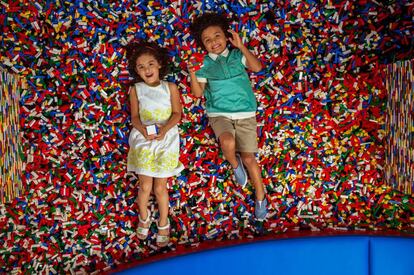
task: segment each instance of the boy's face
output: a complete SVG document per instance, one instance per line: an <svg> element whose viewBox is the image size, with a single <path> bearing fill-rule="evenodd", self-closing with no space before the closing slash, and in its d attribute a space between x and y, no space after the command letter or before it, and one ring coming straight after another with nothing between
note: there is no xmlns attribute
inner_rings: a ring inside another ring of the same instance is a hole
<svg viewBox="0 0 414 275"><path fill-rule="evenodd" d="M225 34L222 29L218 26L210 26L203 30L202 34L201 35L201 39L204 45L204 46L209 53L219 54L223 52L226 48L227 42L227 38Z"/></svg>

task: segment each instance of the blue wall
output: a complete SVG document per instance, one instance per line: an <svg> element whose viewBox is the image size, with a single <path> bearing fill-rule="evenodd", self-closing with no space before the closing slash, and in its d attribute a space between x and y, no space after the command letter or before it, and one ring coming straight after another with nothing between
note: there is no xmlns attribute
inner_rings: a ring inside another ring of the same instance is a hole
<svg viewBox="0 0 414 275"><path fill-rule="evenodd" d="M414 275L414 238L402 237L343 236L334 236L332 237L310 237L265 241L239 245L189 254L135 267L116 274L123 275L141 274L139 275L168 274L192 275L199 274L274 274L292 275L297 274L312 275Z"/></svg>

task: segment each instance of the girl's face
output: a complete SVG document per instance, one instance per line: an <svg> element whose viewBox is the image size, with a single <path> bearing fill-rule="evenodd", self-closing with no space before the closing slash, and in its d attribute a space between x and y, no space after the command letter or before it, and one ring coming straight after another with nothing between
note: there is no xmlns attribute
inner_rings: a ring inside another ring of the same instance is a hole
<svg viewBox="0 0 414 275"><path fill-rule="evenodd" d="M149 54L142 54L137 58L136 63L136 70L137 74L141 77L146 84L152 86L156 86L160 84L159 71L161 67L161 66L158 61L153 55Z"/></svg>
<svg viewBox="0 0 414 275"><path fill-rule="evenodd" d="M206 49L209 53L219 54L223 52L226 48L227 42L227 38L225 34L222 29L218 26L211 26L202 31L201 38L201 39Z"/></svg>

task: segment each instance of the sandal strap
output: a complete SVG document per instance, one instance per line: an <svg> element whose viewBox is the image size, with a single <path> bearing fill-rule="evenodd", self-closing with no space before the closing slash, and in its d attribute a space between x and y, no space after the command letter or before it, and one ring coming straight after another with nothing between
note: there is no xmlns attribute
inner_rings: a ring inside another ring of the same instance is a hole
<svg viewBox="0 0 414 275"><path fill-rule="evenodd" d="M139 215L139 222L144 223L142 224L146 224L150 222L150 217L151 213L147 208L147 217L144 221L141 217L141 215Z"/></svg>
<svg viewBox="0 0 414 275"><path fill-rule="evenodd" d="M157 228L160 230L165 230L170 228L170 223L169 220L165 226L159 226L159 224L157 224Z"/></svg>
<svg viewBox="0 0 414 275"><path fill-rule="evenodd" d="M137 229L137 233L143 235L148 235L149 229L150 228L138 227Z"/></svg>
<svg viewBox="0 0 414 275"><path fill-rule="evenodd" d="M169 238L170 240L169 236L163 235L157 235L156 240L157 243L162 243L169 242Z"/></svg>

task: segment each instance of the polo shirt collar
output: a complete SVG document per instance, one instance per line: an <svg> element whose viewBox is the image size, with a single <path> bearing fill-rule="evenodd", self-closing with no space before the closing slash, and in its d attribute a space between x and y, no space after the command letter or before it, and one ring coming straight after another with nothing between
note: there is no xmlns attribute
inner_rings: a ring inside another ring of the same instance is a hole
<svg viewBox="0 0 414 275"><path fill-rule="evenodd" d="M209 57L215 61L218 57L219 55L212 53L208 53ZM222 53L219 54L222 56L227 57L229 53L229 51L227 47Z"/></svg>

